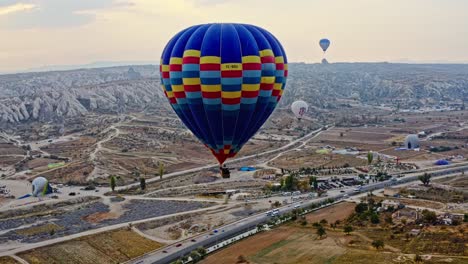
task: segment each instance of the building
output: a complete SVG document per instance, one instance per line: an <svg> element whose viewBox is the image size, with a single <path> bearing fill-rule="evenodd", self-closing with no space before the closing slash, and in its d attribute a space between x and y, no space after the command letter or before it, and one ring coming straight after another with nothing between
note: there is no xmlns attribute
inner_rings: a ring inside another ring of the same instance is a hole
<svg viewBox="0 0 468 264"><path fill-rule="evenodd" d="M400 210L399 210L392 214L392 218L394 221L395 222L401 222L404 218L406 222L414 222L420 218L420 213L416 210L408 208L404 208Z"/></svg>
<svg viewBox="0 0 468 264"><path fill-rule="evenodd" d="M385 200L383 201L382 202L382 207L384 210L388 210L390 208L397 209L405 207L399 201L389 200Z"/></svg>
<svg viewBox="0 0 468 264"><path fill-rule="evenodd" d="M437 216L439 222L446 225L451 225L455 222L461 223L464 219L464 214L456 213L445 213Z"/></svg>

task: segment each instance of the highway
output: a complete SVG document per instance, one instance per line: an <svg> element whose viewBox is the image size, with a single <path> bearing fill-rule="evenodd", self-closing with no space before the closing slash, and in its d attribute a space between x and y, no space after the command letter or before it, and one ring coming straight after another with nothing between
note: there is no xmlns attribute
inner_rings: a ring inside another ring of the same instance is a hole
<svg viewBox="0 0 468 264"><path fill-rule="evenodd" d="M218 233L208 232L191 238L152 252L150 252L138 258L132 260L126 263L143 264L150 264L148 263L162 264L169 263L183 256L188 254L193 250L199 247L203 247L207 248L222 241L249 230L261 223L267 222L270 217L264 212L243 219L221 227L217 229ZM293 203L279 208L279 215L287 213L293 210L295 206L302 208L306 208L314 204L318 204L330 198L337 200L352 196L362 195L370 191L380 190L386 187L402 185L418 180L418 176L423 173L413 173L397 179L396 181L391 179L386 181L373 183L362 186L360 192L355 192L356 186L348 187L342 193L338 190L332 190L327 193L327 196L305 201ZM434 178L462 172L463 171L468 171L468 165L458 167L442 169L431 172Z"/></svg>

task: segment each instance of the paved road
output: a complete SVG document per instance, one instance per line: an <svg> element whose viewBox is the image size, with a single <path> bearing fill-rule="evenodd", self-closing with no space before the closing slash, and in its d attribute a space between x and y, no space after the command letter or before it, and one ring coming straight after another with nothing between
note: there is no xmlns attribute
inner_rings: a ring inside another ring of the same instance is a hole
<svg viewBox="0 0 468 264"><path fill-rule="evenodd" d="M261 213L218 228L218 232L215 234L208 232L169 246L153 252L148 253L126 263L142 264L146 264L150 263L161 264L169 263L183 256L188 254L193 250L199 247L208 247L246 231L258 225L258 224L267 222L270 217L263 213ZM398 181L390 180L370 184L363 186L359 192L355 191L356 187L350 187L341 192L337 190L330 191L326 197L318 198L311 200L301 202L297 202L279 208L279 214L284 214L293 210L295 206L302 208L306 208L313 204L317 204L327 199L331 198L337 200L353 196L361 196L367 194L365 192L381 190L387 186L404 185L417 180L422 173L414 173L398 179ZM438 177L445 176L463 171L468 171L468 165L461 167L442 169L432 172L433 177Z"/></svg>

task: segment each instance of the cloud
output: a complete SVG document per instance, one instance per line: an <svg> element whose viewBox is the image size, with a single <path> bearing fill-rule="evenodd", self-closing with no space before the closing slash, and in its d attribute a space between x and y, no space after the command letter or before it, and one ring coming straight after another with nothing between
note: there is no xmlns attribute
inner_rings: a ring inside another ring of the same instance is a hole
<svg viewBox="0 0 468 264"><path fill-rule="evenodd" d="M15 4L14 4L6 6L0 6L0 16L18 12L30 10L36 7L34 4L27 4L21 3L17 3Z"/></svg>
<svg viewBox="0 0 468 264"><path fill-rule="evenodd" d="M2 4L3 6L0 5L0 27L11 29L49 28L59 28L80 26L92 22L95 18L94 10L114 8L129 5L128 2L113 0L23 0L17 1L7 0L8 5ZM20 12L22 11L29 11L27 12Z"/></svg>

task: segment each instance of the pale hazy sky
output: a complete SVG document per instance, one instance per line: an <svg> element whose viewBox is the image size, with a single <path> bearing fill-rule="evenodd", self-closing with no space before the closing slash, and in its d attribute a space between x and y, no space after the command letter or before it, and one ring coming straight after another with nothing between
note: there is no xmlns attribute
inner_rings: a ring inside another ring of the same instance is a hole
<svg viewBox="0 0 468 264"><path fill-rule="evenodd" d="M323 57L317 41L324 36L332 41L327 57L330 61L395 61L404 59L423 61L468 62L468 0L0 0L0 71L13 71L49 65L85 64L96 61L150 61L157 62L165 44L175 33L194 24L214 22L235 22L255 24L272 32L282 43L290 61L319 62Z"/></svg>

